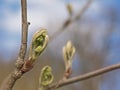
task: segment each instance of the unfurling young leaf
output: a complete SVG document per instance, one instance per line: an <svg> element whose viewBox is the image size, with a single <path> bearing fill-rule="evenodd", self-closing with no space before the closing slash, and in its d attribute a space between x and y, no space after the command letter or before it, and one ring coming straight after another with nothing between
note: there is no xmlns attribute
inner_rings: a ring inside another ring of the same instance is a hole
<svg viewBox="0 0 120 90"><path fill-rule="evenodd" d="M32 60L33 60L33 62L37 59L39 55L43 52L46 47L48 43L48 39L47 30L43 28L41 29L33 35L31 44L29 54L29 59Z"/></svg>
<svg viewBox="0 0 120 90"><path fill-rule="evenodd" d="M51 84L54 78L52 72L52 70L50 66L45 66L42 70L40 75L39 82L41 86L42 87L46 87Z"/></svg>
<svg viewBox="0 0 120 90"><path fill-rule="evenodd" d="M73 57L75 52L75 48L72 44L71 41L68 41L66 45L66 46L63 47L63 54L65 65L66 71L70 68L71 68L73 60Z"/></svg>

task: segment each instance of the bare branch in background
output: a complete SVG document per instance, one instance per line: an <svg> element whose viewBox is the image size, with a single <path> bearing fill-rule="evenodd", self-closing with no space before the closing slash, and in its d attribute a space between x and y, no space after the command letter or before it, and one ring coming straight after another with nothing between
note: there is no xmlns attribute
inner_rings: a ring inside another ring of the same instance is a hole
<svg viewBox="0 0 120 90"><path fill-rule="evenodd" d="M75 21L81 18L81 17L89 7L91 4L93 0L88 0L87 2L81 10L74 19L73 21Z"/></svg>
<svg viewBox="0 0 120 90"><path fill-rule="evenodd" d="M98 76L111 71L118 69L120 69L120 63L118 64L116 64L103 68L89 73L75 77L71 78L61 82L53 84L50 86L49 86L48 90L52 90L51 89L53 90L53 87L55 89L56 88L60 88L60 87L68 85L74 83L85 80L90 79L90 78ZM56 85L57 85L57 86L56 87Z"/></svg>
<svg viewBox="0 0 120 90"><path fill-rule="evenodd" d="M21 0L21 4L22 16L22 32L21 45L19 54L18 58L16 62L16 69L6 78L1 86L0 90L12 90L13 87L17 79L19 79L22 75L23 73L19 71L22 66L23 65L26 52L27 48L27 41L28 29L27 14L27 4L26 0Z"/></svg>
<svg viewBox="0 0 120 90"><path fill-rule="evenodd" d="M81 10L76 16L76 17L73 18L73 19L70 17L65 21L61 28L54 33L50 38L51 42L52 41L64 31L70 24L81 18L84 13L89 7L91 4L93 0L88 0Z"/></svg>

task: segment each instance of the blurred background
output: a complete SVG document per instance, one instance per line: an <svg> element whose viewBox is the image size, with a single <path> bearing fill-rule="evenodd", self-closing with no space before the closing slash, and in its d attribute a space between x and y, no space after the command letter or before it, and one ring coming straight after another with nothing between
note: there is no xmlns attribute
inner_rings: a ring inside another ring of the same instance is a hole
<svg viewBox="0 0 120 90"><path fill-rule="evenodd" d="M12 90L37 90L38 86L38 80L40 73L41 68L46 65L50 65L53 69L54 76L56 81L62 78L65 68L63 58L62 49L68 40L71 40L73 44L76 48L76 53L74 58L73 67L72 66L73 73L71 77L74 77L92 71L96 70L109 65L115 64L120 62L120 16L120 0L28 0L28 21L31 23L29 27L28 44L28 49L30 43L31 37L35 31L39 30L40 26L41 27L47 28L50 38L48 46L44 52L39 58L34 67L31 71L22 76L20 80L19 79ZM21 19L20 0L0 0L0 85L6 77L14 68L14 63L17 57L20 45L21 33ZM120 90L120 70L116 70L111 72L110 72L103 75L80 82L69 85L58 89L59 90ZM70 3L72 7L72 14L70 14L67 8L67 3Z"/></svg>

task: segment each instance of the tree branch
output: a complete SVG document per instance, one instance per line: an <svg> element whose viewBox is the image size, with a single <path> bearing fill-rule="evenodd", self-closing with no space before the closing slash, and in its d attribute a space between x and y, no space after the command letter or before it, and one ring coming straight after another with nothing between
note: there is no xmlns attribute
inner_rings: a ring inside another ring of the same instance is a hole
<svg viewBox="0 0 120 90"><path fill-rule="evenodd" d="M74 19L73 21L75 21L81 18L82 16L89 7L93 1L94 0L88 0L84 6Z"/></svg>
<svg viewBox="0 0 120 90"><path fill-rule="evenodd" d="M24 60L27 48L27 40L28 32L28 28L27 15L27 1L25 0L21 0L21 4L22 18L22 31L21 44L20 50L17 61L16 62L16 66L19 70L21 68L24 62Z"/></svg>
<svg viewBox="0 0 120 90"><path fill-rule="evenodd" d="M26 0L21 0L21 4L22 14L22 35L21 42L22 43L21 46L20 52L21 51L19 55L20 58L23 59L24 59L26 53L27 45L27 40L28 32L28 28L27 15L27 4Z"/></svg>
<svg viewBox="0 0 120 90"><path fill-rule="evenodd" d="M3 82L1 86L0 90L12 90L13 87L17 79L19 79L23 74L20 69L21 69L24 63L24 59L26 54L27 47L27 43L28 29L27 14L27 4L26 0L21 0L21 4L22 16L22 32L21 45L19 53L18 58L15 64L16 67L14 71L9 74L8 76Z"/></svg>
<svg viewBox="0 0 120 90"><path fill-rule="evenodd" d="M106 67L103 68L95 71L84 74L76 77L74 77L70 79L68 79L64 81L62 81L55 83L48 87L48 90L52 90L56 88L58 88L71 84L76 83L76 82L85 80L90 78L95 77L108 72L118 69L120 69L120 63L118 64L116 64Z"/></svg>
<svg viewBox="0 0 120 90"><path fill-rule="evenodd" d="M58 30L50 37L51 41L51 42L59 35L64 31L65 31L65 30L69 25L82 17L82 16L89 7L93 0L88 0L79 13L78 13L72 20L70 16L64 23L60 29Z"/></svg>

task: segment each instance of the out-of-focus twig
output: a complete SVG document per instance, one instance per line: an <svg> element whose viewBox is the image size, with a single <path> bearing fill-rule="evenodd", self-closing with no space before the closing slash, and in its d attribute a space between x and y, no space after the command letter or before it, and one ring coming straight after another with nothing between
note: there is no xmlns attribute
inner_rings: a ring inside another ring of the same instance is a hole
<svg viewBox="0 0 120 90"><path fill-rule="evenodd" d="M24 60L26 52L27 47L27 43L28 29L27 14L27 4L26 0L21 0L21 4L22 16L22 32L21 45L19 53L18 58L15 65L16 66L14 71L9 75L8 76L4 81L2 85L1 86L0 90L12 90L13 87L17 79L18 79L24 74L20 71L19 71L23 65L24 64Z"/></svg>
<svg viewBox="0 0 120 90"><path fill-rule="evenodd" d="M91 4L93 0L88 0L84 6L81 10L76 16L73 20L74 21L75 21L81 18L81 17L89 7Z"/></svg>
<svg viewBox="0 0 120 90"><path fill-rule="evenodd" d="M50 38L51 42L52 41L64 31L70 24L81 18L84 13L89 7L91 4L93 0L88 0L81 10L73 19L70 17L65 21L61 28L54 33Z"/></svg>
<svg viewBox="0 0 120 90"><path fill-rule="evenodd" d="M60 83L55 83L49 86L48 90L52 90L56 88L60 88L60 87L68 85L74 83L88 79L90 79L90 78L98 76L106 73L117 69L120 69L120 63L118 64L116 64L106 67L103 68L92 72L90 72L86 74L81 75L76 77L71 78L64 81L58 82Z"/></svg>

